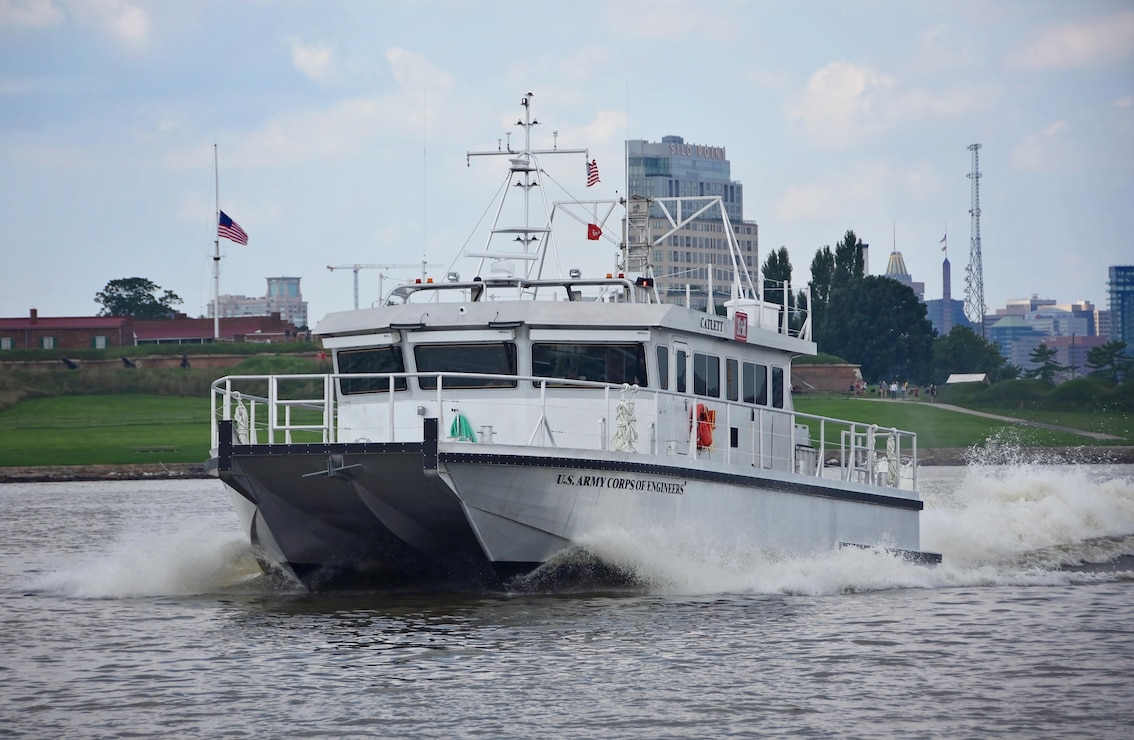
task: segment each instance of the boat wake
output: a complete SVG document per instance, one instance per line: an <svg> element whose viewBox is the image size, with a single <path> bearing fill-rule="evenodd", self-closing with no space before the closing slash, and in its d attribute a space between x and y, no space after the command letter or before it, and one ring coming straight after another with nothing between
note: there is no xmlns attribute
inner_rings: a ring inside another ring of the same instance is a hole
<svg viewBox="0 0 1134 740"><path fill-rule="evenodd" d="M727 542L714 532L643 527L632 530L613 528L596 531L535 572L506 584L508 593L642 593L685 595L743 593L818 595L895 589L1019 585L1059 585L1134 579L1134 466L1051 465L1025 460L1005 465L1001 456L993 466L975 461L964 468L922 468L922 491L926 506L921 519L922 549L943 554L943 564L931 567L914 563L886 550L847 547L802 558L769 551L741 537ZM263 575L246 541L238 533L203 526L170 534L149 529L126 533L96 555L87 554L24 583L30 590L73 598L123 598L296 591L297 585Z"/></svg>
<svg viewBox="0 0 1134 740"><path fill-rule="evenodd" d="M641 529L633 531L611 529L593 533L573 552L539 570L521 584L528 588L552 587L564 573L569 584L579 585L578 575L595 575L591 587L622 586L663 594L770 593L815 595L892 589L1008 585L1050 585L1134 579L1134 484L1130 467L1047 465L1029 463L986 465L974 462L959 473L955 467L939 479L927 468L923 495L927 505L922 517L922 549L943 554L943 564L929 568L882 549L843 548L805 558L767 552L755 542L723 541L706 532ZM612 574L617 578L609 584L601 579Z"/></svg>

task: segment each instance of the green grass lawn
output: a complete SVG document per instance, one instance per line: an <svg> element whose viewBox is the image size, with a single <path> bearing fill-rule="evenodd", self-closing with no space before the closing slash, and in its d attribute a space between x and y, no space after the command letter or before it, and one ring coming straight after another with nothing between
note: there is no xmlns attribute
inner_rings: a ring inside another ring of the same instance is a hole
<svg viewBox="0 0 1134 740"><path fill-rule="evenodd" d="M112 395L108 396L66 396L25 400L0 414L0 466L44 466L48 465L200 462L207 458L210 439L209 399L136 395Z"/></svg>
<svg viewBox="0 0 1134 740"><path fill-rule="evenodd" d="M1123 440L1112 444L1134 445L1134 414L1114 412L1051 410L1015 409L1003 413L1009 416L1040 422L1107 434L1119 437ZM990 408L989 413L999 413Z"/></svg>
<svg viewBox="0 0 1134 740"><path fill-rule="evenodd" d="M887 402L803 394L793 398L797 411L859 422L875 423L882 427L894 427L917 433L919 448L963 448L980 444L991 438L1009 438L1023 446L1070 446L1103 444L1084 436L1019 425L947 410L926 402ZM1036 418L1035 420L1094 431L1098 429L1073 423L1068 419L1059 422ZM827 441L835 441L829 432ZM1001 415L1012 416L1014 412Z"/></svg>

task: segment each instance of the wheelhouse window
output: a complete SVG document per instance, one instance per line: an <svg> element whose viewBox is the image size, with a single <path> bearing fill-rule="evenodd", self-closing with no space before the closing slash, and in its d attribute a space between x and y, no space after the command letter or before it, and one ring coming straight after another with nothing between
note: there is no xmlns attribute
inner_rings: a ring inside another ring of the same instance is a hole
<svg viewBox="0 0 1134 740"><path fill-rule="evenodd" d="M784 408L784 368L772 366L772 403L775 408Z"/></svg>
<svg viewBox="0 0 1134 740"><path fill-rule="evenodd" d="M742 379L743 401L750 404L767 405L767 366L760 364L745 362L742 366Z"/></svg>
<svg viewBox="0 0 1134 740"><path fill-rule="evenodd" d="M600 344L532 343L532 371L535 376L602 382L617 384L628 383L645 387L647 383L644 347L640 344Z"/></svg>
<svg viewBox="0 0 1134 740"><path fill-rule="evenodd" d="M719 357L694 352L694 394L713 397L720 397L720 361Z"/></svg>
<svg viewBox="0 0 1134 740"><path fill-rule="evenodd" d="M420 345L413 347L417 371L423 373L436 373L441 372L510 375L514 376L517 372L516 351L515 344L511 342L496 343ZM466 375L443 378L443 387L452 388L517 387L515 379L491 378L480 378ZM423 376L419 378L420 388L428 390L437 388L437 376Z"/></svg>
<svg viewBox="0 0 1134 740"><path fill-rule="evenodd" d="M662 389L668 389L669 385L669 348L664 345L657 345L656 350L658 369L658 387Z"/></svg>
<svg viewBox="0 0 1134 740"><path fill-rule="evenodd" d="M395 373L404 373L405 369L401 348L395 345L381 347L353 350L340 350L336 355L340 374ZM386 392L390 389L390 381L385 378L339 378L341 392L345 395ZM394 378L394 390L406 390L407 384L405 377Z"/></svg>
<svg viewBox="0 0 1134 740"><path fill-rule="evenodd" d="M684 350L678 349L675 354L675 366L676 392L685 393L687 389L687 354Z"/></svg>
<svg viewBox="0 0 1134 740"><path fill-rule="evenodd" d="M739 398L739 384L738 361L729 357L726 361L726 392L728 401L737 401Z"/></svg>

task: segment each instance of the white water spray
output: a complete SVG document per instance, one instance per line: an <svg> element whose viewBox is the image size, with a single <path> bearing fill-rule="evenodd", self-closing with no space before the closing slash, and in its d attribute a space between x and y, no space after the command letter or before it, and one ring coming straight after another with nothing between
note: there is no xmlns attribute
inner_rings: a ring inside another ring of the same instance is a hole
<svg viewBox="0 0 1134 740"><path fill-rule="evenodd" d="M1051 585L1134 577L1134 468L1051 465L988 466L972 465L960 473L951 468L950 490L928 494L922 518L922 549L943 554L943 564L933 567L913 564L885 551L847 548L800 558L766 552L756 542L723 542L708 533L612 529L596 532L580 543L588 553L621 571L630 572L652 592L671 594L749 593L821 594L892 589L996 585Z"/></svg>
<svg viewBox="0 0 1134 740"><path fill-rule="evenodd" d="M104 553L68 564L33 580L29 585L34 589L76 598L117 598L191 595L223 592L259 578L260 571L245 541L238 533L201 529L181 531L175 534L147 532L130 532L121 537Z"/></svg>

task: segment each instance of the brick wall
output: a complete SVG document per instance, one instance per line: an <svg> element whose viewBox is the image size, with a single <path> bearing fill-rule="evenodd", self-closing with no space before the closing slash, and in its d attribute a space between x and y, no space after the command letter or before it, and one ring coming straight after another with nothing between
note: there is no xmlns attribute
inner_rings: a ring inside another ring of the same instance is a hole
<svg viewBox="0 0 1134 740"><path fill-rule="evenodd" d="M863 382L860 366L852 364L801 364L792 366L792 385L799 392L833 392L846 393L852 383Z"/></svg>

